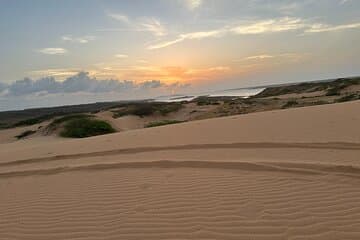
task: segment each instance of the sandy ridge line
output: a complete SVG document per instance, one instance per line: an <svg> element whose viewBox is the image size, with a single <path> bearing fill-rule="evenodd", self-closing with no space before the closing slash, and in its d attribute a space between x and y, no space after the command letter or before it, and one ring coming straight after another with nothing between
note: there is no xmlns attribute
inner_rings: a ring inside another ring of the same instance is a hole
<svg viewBox="0 0 360 240"><path fill-rule="evenodd" d="M5 178L22 176L43 175L51 175L65 172L82 171L107 170L112 169L120 169L131 168L135 169L142 168L194 168L217 169L225 169L249 171L259 171L282 172L298 174L314 175L329 174L336 174L336 175L360 178L360 168L352 166L336 165L312 164L274 163L264 163L260 162L256 163L250 162L227 162L205 161L179 161L159 160L161 161L141 162L133 162L111 163L98 164L74 166L68 166L44 169L38 169L19 171L12 171L0 173L0 178Z"/></svg>
<svg viewBox="0 0 360 240"><path fill-rule="evenodd" d="M240 143L209 144L201 144L179 145L174 146L154 147L150 147L128 148L118 149L103 151L83 153L63 155L57 155L49 157L35 158L24 159L7 162L0 163L0 167L3 166L8 166L25 164L51 161L73 159L77 159L89 157L109 156L113 155L126 154L132 154L150 152L162 151L185 150L214 149L234 149L238 148L243 149L275 149L279 148L306 149L319 149L342 150L360 150L360 143L341 142L305 143L274 143L268 142L250 143L242 142Z"/></svg>

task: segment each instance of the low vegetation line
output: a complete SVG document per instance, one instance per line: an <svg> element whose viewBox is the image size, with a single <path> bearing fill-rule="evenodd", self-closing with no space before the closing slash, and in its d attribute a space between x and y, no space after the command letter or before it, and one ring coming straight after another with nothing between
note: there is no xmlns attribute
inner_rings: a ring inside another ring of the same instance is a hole
<svg viewBox="0 0 360 240"><path fill-rule="evenodd" d="M161 120L163 121L158 121L150 122L150 123L145 125L145 128L148 128L162 126L172 124L182 123L186 121L172 120Z"/></svg>

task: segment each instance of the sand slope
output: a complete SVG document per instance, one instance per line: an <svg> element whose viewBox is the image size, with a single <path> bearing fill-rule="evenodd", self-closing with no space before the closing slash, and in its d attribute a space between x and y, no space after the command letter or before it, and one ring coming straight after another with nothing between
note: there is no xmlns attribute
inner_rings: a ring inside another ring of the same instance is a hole
<svg viewBox="0 0 360 240"><path fill-rule="evenodd" d="M275 111L199 121L150 129L137 130L79 140L53 141L43 142L27 140L0 145L0 239L252 239L360 239L360 129L358 125L360 118L360 101L348 103Z"/></svg>

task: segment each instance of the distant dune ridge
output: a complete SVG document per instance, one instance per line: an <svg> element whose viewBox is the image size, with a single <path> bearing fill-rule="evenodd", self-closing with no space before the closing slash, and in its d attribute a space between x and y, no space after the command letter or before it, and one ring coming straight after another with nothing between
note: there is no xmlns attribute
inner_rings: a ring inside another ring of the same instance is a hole
<svg viewBox="0 0 360 240"><path fill-rule="evenodd" d="M360 239L360 165L359 161L360 151L360 101L263 112L194 121L165 126L127 131L84 139L68 139L45 137L40 140L36 137L21 141L0 144L0 239L190 239Z"/></svg>

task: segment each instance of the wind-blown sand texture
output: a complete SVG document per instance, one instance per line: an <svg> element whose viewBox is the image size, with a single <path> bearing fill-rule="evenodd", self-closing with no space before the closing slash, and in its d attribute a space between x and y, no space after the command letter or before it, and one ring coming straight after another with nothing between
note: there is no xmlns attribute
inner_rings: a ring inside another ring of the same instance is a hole
<svg viewBox="0 0 360 240"><path fill-rule="evenodd" d="M191 122L154 128L136 130L78 140L62 140L51 138L46 141L25 140L0 145L0 239L211 239L360 239L360 100L355 102L273 111Z"/></svg>

